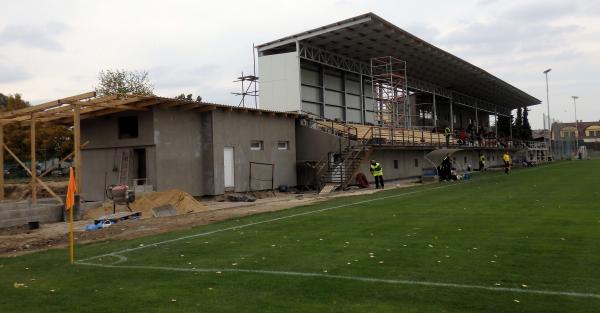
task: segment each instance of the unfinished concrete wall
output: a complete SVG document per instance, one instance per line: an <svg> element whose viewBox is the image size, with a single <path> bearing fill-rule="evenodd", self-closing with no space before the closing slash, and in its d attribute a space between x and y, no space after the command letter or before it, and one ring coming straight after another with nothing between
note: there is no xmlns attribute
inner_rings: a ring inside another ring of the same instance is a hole
<svg viewBox="0 0 600 313"><path fill-rule="evenodd" d="M342 151L347 144L347 140L346 140L334 135L326 133L322 131L310 128L306 126L296 125L297 154L296 155L298 162L311 161L319 161L326 155L331 152L338 152L340 149L340 144Z"/></svg>
<svg viewBox="0 0 600 313"><path fill-rule="evenodd" d="M369 158L375 160L382 165L384 174L384 179L387 180L403 179L421 176L422 172L422 167L425 165L424 154L430 151L418 150L397 150L386 149L382 150L375 150ZM360 168L360 172L364 173L370 182L374 182L369 170L370 168L369 160L364 160Z"/></svg>
<svg viewBox="0 0 600 313"><path fill-rule="evenodd" d="M88 145L82 148L82 199L86 201L103 201L106 186L119 183L119 170L123 153L128 153L130 157L130 163L127 184L132 185L133 179L147 178L151 185L156 181L156 173L154 139L154 124L152 111L134 111L119 113L94 119L86 119L81 121L82 142L90 141ZM119 138L118 118L131 116L138 116L138 138ZM139 177L137 169L138 162L134 159L135 149L145 151L145 158L146 177Z"/></svg>
<svg viewBox="0 0 600 313"><path fill-rule="evenodd" d="M124 147L136 146L153 145L154 143L153 133L154 129L153 120L153 111L134 111L117 113L97 118L85 119L81 121L81 132L82 142L91 141L84 149ZM118 118L123 117L129 117L131 116L137 116L138 120L138 138L119 138Z"/></svg>
<svg viewBox="0 0 600 313"><path fill-rule="evenodd" d="M423 168L430 168L434 167L424 156L433 150L397 149L383 149L376 150L372 153L370 158L380 162L384 170L384 180L391 180L415 178L421 176ZM480 153L476 150L464 150L454 153L452 156L453 165L461 172L466 171L469 164L473 170L478 168L479 157ZM487 149L481 151L486 157L486 167L498 167L503 165L502 156L503 151ZM365 160L361 165L360 172L364 173L370 182L374 182L369 170L369 160Z"/></svg>
<svg viewBox="0 0 600 313"><path fill-rule="evenodd" d="M4 228L9 227L27 224L29 222L40 222L44 223L49 222L57 222L61 220L63 207L62 205L58 204L52 198L47 201L41 200L36 204L32 204L28 201L0 203L0 228Z"/></svg>
<svg viewBox="0 0 600 313"><path fill-rule="evenodd" d="M181 110L154 108L154 141L156 145L156 187L158 191L176 188L183 190L196 197L205 194L204 183L211 177L203 175L203 156L212 153L210 146L203 145L202 128L202 113L194 111L185 111Z"/></svg>
<svg viewBox="0 0 600 313"><path fill-rule="evenodd" d="M235 166L234 170L235 186L235 191L249 191L249 178L250 162L274 163L274 186L285 185L296 186L296 150L295 119L275 116L267 113L260 114L225 110L215 110L213 115L214 187L213 194L221 194L225 191L224 184L224 147L233 147ZM254 178L271 179L270 166L257 166L253 168ZM253 140L263 141L263 146L261 150L251 150L250 145ZM265 182L261 185L257 180L253 180L252 190L262 187L270 187L271 182ZM288 150L278 150L278 142L288 142Z"/></svg>

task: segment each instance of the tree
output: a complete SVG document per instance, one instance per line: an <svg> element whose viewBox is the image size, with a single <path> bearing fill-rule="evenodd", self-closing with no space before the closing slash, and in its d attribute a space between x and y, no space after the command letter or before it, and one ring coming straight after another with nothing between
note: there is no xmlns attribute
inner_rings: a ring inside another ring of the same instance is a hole
<svg viewBox="0 0 600 313"><path fill-rule="evenodd" d="M533 139L531 126L528 120L528 111L527 107L523 107L523 116L521 132L521 139L524 140L531 140Z"/></svg>
<svg viewBox="0 0 600 313"><path fill-rule="evenodd" d="M513 118L511 113L511 116L507 117L508 116L499 116L498 119L498 137L501 138L509 138L511 133L511 129L510 129Z"/></svg>
<svg viewBox="0 0 600 313"><path fill-rule="evenodd" d="M523 139L521 138L522 132L522 125L523 121L522 116L522 110L523 109L519 108L517 110L516 116L513 127L513 137L516 139Z"/></svg>
<svg viewBox="0 0 600 313"><path fill-rule="evenodd" d="M193 95L191 94L185 94L183 93L179 95L174 98L180 100L185 100L192 101L193 97ZM202 102L202 98L201 96L197 96L195 101L198 102Z"/></svg>
<svg viewBox="0 0 600 313"><path fill-rule="evenodd" d="M73 134L71 129L65 126L44 124L40 124L36 130L36 155L39 155L38 159L41 160L53 158L62 158L69 154L72 150L73 144ZM7 146L16 154L18 158L24 161L30 159L30 136L29 129L18 123L11 123L4 126L4 139ZM4 103L0 96L0 111L12 111L24 108L29 107L30 103L22 99L20 94L4 96L6 101Z"/></svg>
<svg viewBox="0 0 600 313"><path fill-rule="evenodd" d="M149 80L149 76L148 72L144 71L111 70L103 70L99 72L98 81L99 85L95 89L96 93L100 96L119 94L146 95L153 95L153 86Z"/></svg>
<svg viewBox="0 0 600 313"><path fill-rule="evenodd" d="M8 102L8 97L1 93L0 94L0 109L5 108L7 106Z"/></svg>

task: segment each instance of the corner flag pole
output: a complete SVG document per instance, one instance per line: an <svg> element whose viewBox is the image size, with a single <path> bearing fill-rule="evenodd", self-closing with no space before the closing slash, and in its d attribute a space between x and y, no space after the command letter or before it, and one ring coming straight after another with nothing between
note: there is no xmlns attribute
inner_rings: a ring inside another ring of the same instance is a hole
<svg viewBox="0 0 600 313"><path fill-rule="evenodd" d="M73 167L70 167L69 173L70 175L65 204L65 208L70 211L69 237L70 241L70 263L73 264L74 262L74 236L73 217L73 213L75 206L76 198L75 194L77 190L74 177Z"/></svg>
<svg viewBox="0 0 600 313"><path fill-rule="evenodd" d="M70 210L70 223L69 227L70 247L70 263L73 264L74 262L74 232L73 217L73 213L74 209L72 207Z"/></svg>

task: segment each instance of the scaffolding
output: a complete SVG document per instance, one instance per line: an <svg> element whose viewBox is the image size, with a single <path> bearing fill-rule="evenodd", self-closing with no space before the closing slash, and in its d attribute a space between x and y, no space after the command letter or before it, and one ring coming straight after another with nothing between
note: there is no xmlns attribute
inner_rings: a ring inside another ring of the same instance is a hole
<svg viewBox="0 0 600 313"><path fill-rule="evenodd" d="M236 78L238 79L233 82L237 82L241 83L241 92L232 92L232 94L237 96L241 96L241 99L238 105L240 107L246 107L246 97L250 97L254 98L254 108L258 108L257 97L258 99L258 91L257 87L258 77L254 75L246 75L242 72L240 77Z"/></svg>
<svg viewBox="0 0 600 313"><path fill-rule="evenodd" d="M389 127L402 127L409 128L411 125L410 116L410 107L408 97L408 88L406 62L390 56L371 58L370 63L371 67L372 87L374 98L375 121L381 125Z"/></svg>

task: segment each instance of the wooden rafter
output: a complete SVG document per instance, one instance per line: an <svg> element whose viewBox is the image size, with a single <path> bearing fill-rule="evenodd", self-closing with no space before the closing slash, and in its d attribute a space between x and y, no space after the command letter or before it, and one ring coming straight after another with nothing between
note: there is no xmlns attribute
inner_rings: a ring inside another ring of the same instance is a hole
<svg viewBox="0 0 600 313"><path fill-rule="evenodd" d="M32 171L21 161L7 145L3 143L2 146L26 172L32 177L33 177ZM35 179L37 183L41 185L45 190L62 204L63 202L62 198L61 198L44 182L40 179L36 177Z"/></svg>
<svg viewBox="0 0 600 313"><path fill-rule="evenodd" d="M69 104L75 101L92 98L96 96L96 92L89 92L74 96L56 100L41 104L13 111L0 113L0 119L8 119L24 115L29 115L32 113L40 112L53 107L61 106L65 104Z"/></svg>

